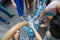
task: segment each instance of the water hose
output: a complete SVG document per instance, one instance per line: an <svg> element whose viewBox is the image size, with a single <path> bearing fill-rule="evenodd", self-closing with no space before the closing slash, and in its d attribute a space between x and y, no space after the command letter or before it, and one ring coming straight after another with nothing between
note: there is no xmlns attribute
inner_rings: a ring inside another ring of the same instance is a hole
<svg viewBox="0 0 60 40"><path fill-rule="evenodd" d="M13 36L15 32L25 26L29 25L29 23L27 22L21 22L15 25L3 36L1 40L8 40Z"/></svg>

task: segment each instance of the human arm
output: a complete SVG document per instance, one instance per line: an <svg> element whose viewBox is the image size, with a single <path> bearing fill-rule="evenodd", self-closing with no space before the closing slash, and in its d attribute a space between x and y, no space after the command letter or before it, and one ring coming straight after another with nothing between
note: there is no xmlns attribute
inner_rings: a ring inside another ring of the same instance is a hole
<svg viewBox="0 0 60 40"><path fill-rule="evenodd" d="M13 1L15 0L11 0L13 7L16 8L17 6L15 2Z"/></svg>
<svg viewBox="0 0 60 40"><path fill-rule="evenodd" d="M41 36L39 34L35 29L32 23L31 22L30 26L33 30L35 34L37 40L42 40Z"/></svg>
<svg viewBox="0 0 60 40"><path fill-rule="evenodd" d="M45 13L46 15L46 10L44 10L41 14L38 19L39 21L44 15Z"/></svg>
<svg viewBox="0 0 60 40"><path fill-rule="evenodd" d="M47 14L47 12L54 12L53 9L54 8L55 8L58 2L59 1L54 1L52 2L48 5L46 7L42 13L40 15L38 19L38 21L45 15L43 14ZM55 6L55 4L56 4L56 5Z"/></svg>
<svg viewBox="0 0 60 40"><path fill-rule="evenodd" d="M36 35L37 40L42 40L42 39L38 32L34 29L33 30L35 33L35 37Z"/></svg>
<svg viewBox="0 0 60 40"><path fill-rule="evenodd" d="M31 4L32 7L34 4L34 0Z"/></svg>
<svg viewBox="0 0 60 40"><path fill-rule="evenodd" d="M45 13L46 14L47 13L45 9L40 15L37 20L36 23L39 23L39 20L41 20Z"/></svg>
<svg viewBox="0 0 60 40"><path fill-rule="evenodd" d="M28 8L30 7L29 2L28 4L28 0L25 0Z"/></svg>

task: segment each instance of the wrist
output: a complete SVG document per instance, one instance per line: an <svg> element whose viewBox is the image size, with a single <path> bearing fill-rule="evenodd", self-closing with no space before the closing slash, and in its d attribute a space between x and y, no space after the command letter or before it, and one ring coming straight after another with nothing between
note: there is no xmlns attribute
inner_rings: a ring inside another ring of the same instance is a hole
<svg viewBox="0 0 60 40"><path fill-rule="evenodd" d="M11 4L14 5L14 3Z"/></svg>
<svg viewBox="0 0 60 40"><path fill-rule="evenodd" d="M39 18L37 21L39 22Z"/></svg>
<svg viewBox="0 0 60 40"><path fill-rule="evenodd" d="M35 30L35 28L31 28L34 30Z"/></svg>

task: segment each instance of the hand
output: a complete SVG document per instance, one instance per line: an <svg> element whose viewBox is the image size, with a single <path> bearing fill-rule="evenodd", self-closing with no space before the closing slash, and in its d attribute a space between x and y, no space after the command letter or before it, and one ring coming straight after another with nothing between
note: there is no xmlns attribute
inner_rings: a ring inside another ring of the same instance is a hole
<svg viewBox="0 0 60 40"><path fill-rule="evenodd" d="M39 24L39 20L38 20L34 23Z"/></svg>
<svg viewBox="0 0 60 40"><path fill-rule="evenodd" d="M19 37L19 32L17 31L14 35L14 39L18 39Z"/></svg>
<svg viewBox="0 0 60 40"><path fill-rule="evenodd" d="M29 22L29 26L33 29L34 27L33 23Z"/></svg>
<svg viewBox="0 0 60 40"><path fill-rule="evenodd" d="M14 8L17 8L17 5L14 3L12 4Z"/></svg>
<svg viewBox="0 0 60 40"><path fill-rule="evenodd" d="M27 8L30 8L30 6L31 5L27 4Z"/></svg>

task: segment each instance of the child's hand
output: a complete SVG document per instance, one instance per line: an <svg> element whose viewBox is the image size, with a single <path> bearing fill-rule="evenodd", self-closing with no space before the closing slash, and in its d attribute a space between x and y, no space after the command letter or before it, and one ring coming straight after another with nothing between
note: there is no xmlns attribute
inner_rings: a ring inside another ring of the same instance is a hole
<svg viewBox="0 0 60 40"><path fill-rule="evenodd" d="M29 25L33 30L34 27L33 23L31 23L30 21Z"/></svg>
<svg viewBox="0 0 60 40"><path fill-rule="evenodd" d="M39 20L38 20L34 22L37 24L39 24Z"/></svg>
<svg viewBox="0 0 60 40"><path fill-rule="evenodd" d="M14 3L12 4L14 8L17 8L17 5Z"/></svg>
<svg viewBox="0 0 60 40"><path fill-rule="evenodd" d="M18 39L19 37L19 32L17 31L14 35L14 39Z"/></svg>

